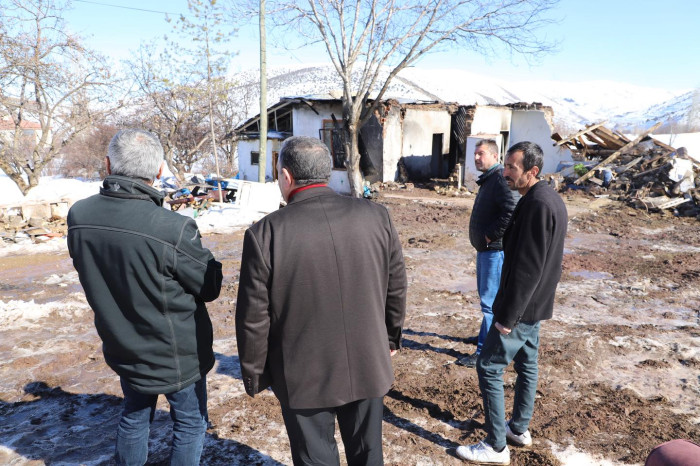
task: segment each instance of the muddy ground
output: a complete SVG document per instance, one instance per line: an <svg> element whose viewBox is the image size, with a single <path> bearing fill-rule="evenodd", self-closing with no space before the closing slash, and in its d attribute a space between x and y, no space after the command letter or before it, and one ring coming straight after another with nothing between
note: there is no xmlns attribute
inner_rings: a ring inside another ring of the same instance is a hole
<svg viewBox="0 0 700 466"><path fill-rule="evenodd" d="M648 213L604 199L565 193L570 219L562 282L559 286L554 318L541 326L540 379L532 428L533 448L511 447L511 465L599 464L604 465L642 464L651 447L674 438L700 439L700 221ZM105 366L92 320L67 252L3 255L0 251L0 464L110 464L122 396L116 376ZM483 414L475 370L454 365L456 359L475 350L462 339L477 333L481 320L475 284L475 254L469 243L467 229L472 199L441 197L427 190L416 189L410 192L384 192L377 201L389 207L403 243L409 280L408 308L402 349L394 359L396 382L385 399L384 430L385 463L391 465L461 465L454 453L456 446L482 440ZM225 287L219 300L208 307L215 326L217 364L208 378L211 425L207 435L202 464L291 465L286 434L276 400L269 392L253 399L245 395L240 378L234 328L235 300L243 232L205 237L205 243L224 264ZM151 434L149 464L167 464L167 444L170 435L167 403L161 400ZM507 404L511 402L515 373L510 368L505 377Z"/></svg>

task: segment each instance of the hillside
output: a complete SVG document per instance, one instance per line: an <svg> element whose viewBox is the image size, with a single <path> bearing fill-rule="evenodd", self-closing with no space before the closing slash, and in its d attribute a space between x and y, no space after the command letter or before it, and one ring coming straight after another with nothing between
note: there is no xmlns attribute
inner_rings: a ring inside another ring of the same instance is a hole
<svg viewBox="0 0 700 466"><path fill-rule="evenodd" d="M456 69L438 69L410 68L401 72L393 82L386 97L431 101L440 100L468 105L477 104L504 104L516 102L540 102L553 108L556 124L573 130L588 123L608 120L610 126L627 129L639 126L649 126L658 121L670 121L676 124L686 124L692 104L693 90L671 90L643 87L603 80L583 82L531 81L507 81ZM268 71L268 103L273 104L283 97L334 93L338 96L342 85L333 67L329 65L313 65L315 66L275 68ZM257 84L258 72L254 70L237 74L233 78L254 90ZM259 112L256 103L249 111L251 117Z"/></svg>

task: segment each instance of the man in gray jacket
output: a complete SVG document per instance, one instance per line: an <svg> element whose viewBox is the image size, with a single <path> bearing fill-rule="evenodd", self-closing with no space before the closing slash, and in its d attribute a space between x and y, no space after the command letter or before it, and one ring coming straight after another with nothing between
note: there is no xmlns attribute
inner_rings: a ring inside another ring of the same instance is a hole
<svg viewBox="0 0 700 466"><path fill-rule="evenodd" d="M102 340L105 361L120 377L125 403L118 429L115 455L117 464L142 465L147 461L149 425L153 418L159 393L166 395L174 424L170 464L199 465L207 423L205 374L214 366L212 325L204 303L218 298L222 279L221 264L203 247L195 220L162 208L163 195L150 185L163 169L163 151L158 139L148 132L137 130L123 130L116 134L110 143L106 160L107 174L100 193L76 203L68 214L68 247L88 302L94 312L96 329Z"/></svg>
<svg viewBox="0 0 700 466"><path fill-rule="evenodd" d="M474 154L475 166L482 174L477 181L479 190L475 199L470 219L469 230L470 242L477 252L476 259L476 270L477 286L483 318L478 336L468 338L467 342L476 344L476 351L459 359L456 364L474 368L493 320L492 305L498 290L504 256L502 238L520 196L517 192L510 190L503 176L503 167L499 162L499 147L494 139L483 139L477 143Z"/></svg>
<svg viewBox="0 0 700 466"><path fill-rule="evenodd" d="M332 165L328 148L318 139L300 136L287 139L280 150L277 169L280 189L288 205L264 218L245 232L236 315L237 340L243 381L248 394L252 396L270 386L280 402L290 442L293 464L326 465L339 464L339 455L334 438L335 422L337 417L348 465L381 465L383 397L394 382L390 355L399 349L406 302L406 275L400 242L386 208L367 200L340 196L327 187Z"/></svg>

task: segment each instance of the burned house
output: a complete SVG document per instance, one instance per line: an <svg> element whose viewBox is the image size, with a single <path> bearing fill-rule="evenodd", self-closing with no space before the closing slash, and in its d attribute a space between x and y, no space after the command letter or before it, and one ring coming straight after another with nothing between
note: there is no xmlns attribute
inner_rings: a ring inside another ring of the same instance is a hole
<svg viewBox="0 0 700 466"><path fill-rule="evenodd" d="M365 179L372 181L393 181L397 177L399 159L404 158L405 165L412 178L446 177L449 169L447 162L450 145L451 116L457 105L432 103L402 102L388 99L380 107L379 115L375 115L361 128L359 145L361 157L360 164ZM346 156L338 129L342 122L342 101L333 97L309 97L285 98L268 108L268 132L266 162L266 180L274 180L278 152L283 140L293 135L302 135L316 137L326 142L333 157L333 169L330 182L331 187L339 192L349 193L350 189L345 164ZM258 179L259 155L259 115L237 127L240 138L238 147L239 159L239 169L242 179Z"/></svg>
<svg viewBox="0 0 700 466"><path fill-rule="evenodd" d="M545 171L554 171L562 159L570 160L570 150L553 147L551 139L551 108L538 105L515 104L506 106L479 105L465 106L454 103L406 101L390 99L382 102L377 111L361 129L359 134L360 166L366 181L394 181L404 174L411 180L422 180L448 177L458 163L465 167L465 173L477 174L472 156L476 142L484 138L495 138L503 152L514 142L527 139L539 143L545 151ZM266 180L275 181L277 156L283 140L293 135L302 135L316 137L326 142L333 157L333 169L329 186L338 192L349 193L350 189L345 163L346 156L338 128L342 123L342 101L332 96L284 98L268 109L268 124L266 164ZM258 180L260 132L259 134L259 115L245 122L236 129L240 139L238 147L240 177L245 180Z"/></svg>

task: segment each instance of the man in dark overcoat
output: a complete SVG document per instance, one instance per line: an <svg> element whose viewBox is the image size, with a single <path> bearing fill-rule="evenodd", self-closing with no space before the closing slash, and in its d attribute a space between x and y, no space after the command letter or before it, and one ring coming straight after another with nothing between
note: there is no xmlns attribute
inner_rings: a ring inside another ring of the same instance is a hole
<svg viewBox="0 0 700 466"><path fill-rule="evenodd" d="M478 464L510 464L510 456L506 440L518 446L528 447L533 442L528 428L533 414L538 376L538 356L540 321L552 318L555 291L562 272L563 251L568 219L566 207L560 196L545 182L538 179L543 165L543 152L537 144L530 142L519 142L507 151L503 175L510 188L519 192L521 196L504 235L504 260L499 289L493 304L494 320L476 365L484 407L486 439L474 445L457 447L459 457ZM512 360L517 374L511 420L505 420L503 372Z"/></svg>
<svg viewBox="0 0 700 466"><path fill-rule="evenodd" d="M336 417L349 465L382 465L382 424L383 398L393 382L391 355L399 348L405 309L407 283L401 246L387 209L371 201L338 195L328 187L332 166L329 150L323 142L315 138L300 136L287 139L280 150L277 167L279 186L287 206L267 216L245 231L236 314L237 339L242 374L246 392L252 396L270 386L280 403L289 438L294 464L340 464L334 435Z"/></svg>

